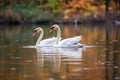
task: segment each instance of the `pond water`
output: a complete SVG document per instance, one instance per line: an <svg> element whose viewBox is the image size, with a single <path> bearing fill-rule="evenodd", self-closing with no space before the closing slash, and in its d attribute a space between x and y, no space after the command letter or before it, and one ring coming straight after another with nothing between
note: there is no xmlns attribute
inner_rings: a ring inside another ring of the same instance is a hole
<svg viewBox="0 0 120 80"><path fill-rule="evenodd" d="M34 46L39 35L33 39L32 35L33 31L37 26L38 25L21 26L23 25L17 26L0 26L0 80L120 80L120 25L113 25L110 24L106 25L59 25L61 26L62 36L63 40L65 38L81 35L82 37L82 41L81 39L80 43L88 45L82 48L55 48L49 47L43 48L35 48L31 46ZM51 25L41 25L45 32L44 38L48 38L54 36L56 36L56 32L50 33L48 32Z"/></svg>

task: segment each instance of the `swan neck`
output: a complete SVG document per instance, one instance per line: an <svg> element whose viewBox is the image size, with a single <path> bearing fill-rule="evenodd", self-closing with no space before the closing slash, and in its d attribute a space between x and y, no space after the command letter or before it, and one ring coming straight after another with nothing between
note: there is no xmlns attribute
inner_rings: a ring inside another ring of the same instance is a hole
<svg viewBox="0 0 120 80"><path fill-rule="evenodd" d="M58 27L57 34L57 39L55 45L58 45L60 41L61 36L61 32L60 27Z"/></svg>
<svg viewBox="0 0 120 80"><path fill-rule="evenodd" d="M36 45L39 45L43 37L44 32L43 31L42 29L38 39L36 43Z"/></svg>

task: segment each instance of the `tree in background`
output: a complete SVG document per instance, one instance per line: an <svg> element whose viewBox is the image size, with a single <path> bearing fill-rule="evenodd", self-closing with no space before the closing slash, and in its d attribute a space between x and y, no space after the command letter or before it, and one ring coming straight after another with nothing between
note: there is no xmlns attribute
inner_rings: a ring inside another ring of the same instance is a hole
<svg viewBox="0 0 120 80"><path fill-rule="evenodd" d="M36 7L45 11L48 12L52 13L56 15L60 15L62 12L62 6L61 8L60 4L62 0L37 0L37 4Z"/></svg>
<svg viewBox="0 0 120 80"><path fill-rule="evenodd" d="M73 0L67 1L69 0L66 1L62 3L61 3L63 7L63 9L65 16L65 17L63 18L68 19L72 17L74 18L75 15L79 15L79 18L81 16L82 17L83 16L87 16L93 14L91 15L99 13L100 11L104 11L104 6L105 8L103 0Z"/></svg>
<svg viewBox="0 0 120 80"><path fill-rule="evenodd" d="M0 10L0 15L5 16L10 16L6 18L12 18L12 20L17 18L22 21L28 21L47 20L52 20L50 19L59 20L75 20L75 19L79 20L84 19L88 20L89 17L89 19L96 18L98 15L99 17L97 18L101 18L101 16L105 16L105 12L106 14L108 13L112 11L112 12L117 11L119 12L120 10L120 0L0 0L0 6L1 12ZM49 17L48 15L49 13Z"/></svg>

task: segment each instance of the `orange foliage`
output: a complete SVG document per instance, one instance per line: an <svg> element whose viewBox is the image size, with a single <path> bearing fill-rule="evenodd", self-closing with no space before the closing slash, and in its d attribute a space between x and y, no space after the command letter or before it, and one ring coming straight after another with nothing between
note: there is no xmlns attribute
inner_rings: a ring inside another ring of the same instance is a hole
<svg viewBox="0 0 120 80"><path fill-rule="evenodd" d="M82 16L88 16L94 13L94 16L100 12L106 11L105 10L105 5L103 1L102 3L102 0L101 1L100 3L100 1L92 0L69 0L71 1L68 0L68 3L67 4L63 2L62 4L61 2L61 6L64 12L64 19L70 20L73 19L78 19Z"/></svg>

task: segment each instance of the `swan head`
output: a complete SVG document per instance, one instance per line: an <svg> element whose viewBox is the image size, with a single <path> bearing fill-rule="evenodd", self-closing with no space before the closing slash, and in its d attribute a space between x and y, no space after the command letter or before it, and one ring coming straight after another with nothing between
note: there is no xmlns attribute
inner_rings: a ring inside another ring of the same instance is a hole
<svg viewBox="0 0 120 80"><path fill-rule="evenodd" d="M35 28L33 32L33 36L36 36L37 33L40 33L44 30L40 27L36 27L38 28Z"/></svg>
<svg viewBox="0 0 120 80"><path fill-rule="evenodd" d="M52 32L58 29L59 29L59 25L55 24L51 26L49 32Z"/></svg>

